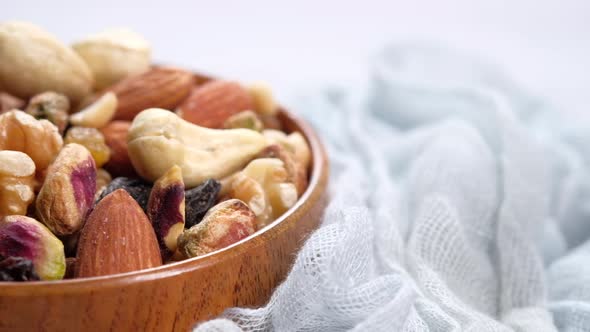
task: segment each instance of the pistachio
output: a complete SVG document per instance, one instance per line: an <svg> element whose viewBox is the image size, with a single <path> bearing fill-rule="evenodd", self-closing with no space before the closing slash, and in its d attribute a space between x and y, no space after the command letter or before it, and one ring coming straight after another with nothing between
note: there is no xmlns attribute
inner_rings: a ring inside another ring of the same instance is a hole
<svg viewBox="0 0 590 332"><path fill-rule="evenodd" d="M12 21L0 24L0 89L8 92L20 98L27 98L46 91L53 91L64 94L75 104L82 100L91 90L93 82L93 76L87 64L70 48L64 45L51 34L30 23Z"/></svg>
<svg viewBox="0 0 590 332"><path fill-rule="evenodd" d="M0 254L0 281L34 281L39 280L39 276L36 274L33 263L31 260L25 258L12 256L8 257L4 257Z"/></svg>
<svg viewBox="0 0 590 332"><path fill-rule="evenodd" d="M167 260L173 255L177 248L177 239L184 229L185 221L185 199L184 184L182 180L181 168L175 165L159 179L153 185L149 199L147 209L147 215L151 222L156 234L163 260Z"/></svg>
<svg viewBox="0 0 590 332"><path fill-rule="evenodd" d="M134 32L127 29L111 29L90 36L80 41L73 44L72 47L86 62L89 66L95 77L95 90L101 90L110 86L124 78L145 72L149 69L151 62L151 51L148 42L141 36Z"/></svg>
<svg viewBox="0 0 590 332"><path fill-rule="evenodd" d="M96 188L96 166L91 154L84 146L74 143L69 143L61 150L55 161L50 167L44 183L39 193L36 203L36 209L39 219L57 235L63 236L75 233L81 228L88 212L92 205Z"/></svg>
<svg viewBox="0 0 590 332"><path fill-rule="evenodd" d="M182 254L186 257L193 257L200 256L221 249L241 240L252 234L256 231L256 218L254 214L244 202L236 199L232 199L220 203L209 210L204 217L202 222L183 232L178 239L178 246Z"/></svg>
<svg viewBox="0 0 590 332"><path fill-rule="evenodd" d="M117 96L112 92L108 92L93 103L77 113L73 114L70 118L71 125L79 126L97 128L101 128L108 124L113 117L117 108Z"/></svg>
<svg viewBox="0 0 590 332"><path fill-rule="evenodd" d="M65 256L62 242L49 231L45 226L34 219L24 216L7 216L0 219L0 256L9 257L18 257L29 260L33 263L35 273L43 280L50 280L61 279L65 272Z"/></svg>
<svg viewBox="0 0 590 332"><path fill-rule="evenodd" d="M25 154L21 152L4 150L0 152L0 216L13 215L25 215L28 207L34 200L35 168L34 162Z"/></svg>
<svg viewBox="0 0 590 332"><path fill-rule="evenodd" d="M68 98L62 94L51 92L44 92L33 97L30 101L25 110L25 112L40 120L45 119L52 123L57 127L60 134L62 135L68 123L68 113L70 109L70 104Z"/></svg>
<svg viewBox="0 0 590 332"><path fill-rule="evenodd" d="M189 188L193 187L210 178L219 179L238 170L265 147L266 141L261 134L251 130L244 129L216 130L202 127L186 122L173 113L162 109L148 109L137 115L133 122L128 134L128 143L129 155L133 165L139 175L150 181L154 181L165 173L168 169L174 165L181 167L185 185Z"/></svg>

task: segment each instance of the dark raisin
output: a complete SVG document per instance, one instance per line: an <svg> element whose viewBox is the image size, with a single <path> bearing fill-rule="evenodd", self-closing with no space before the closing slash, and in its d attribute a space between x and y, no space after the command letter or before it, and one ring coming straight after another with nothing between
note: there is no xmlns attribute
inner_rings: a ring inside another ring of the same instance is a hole
<svg viewBox="0 0 590 332"><path fill-rule="evenodd" d="M215 205L221 186L219 182L213 179L209 179L198 186L189 190L185 191L185 227L189 228L199 223L210 208Z"/></svg>
<svg viewBox="0 0 590 332"><path fill-rule="evenodd" d="M18 257L4 257L0 255L0 281L29 281L40 280L34 269L32 261L24 258Z"/></svg>
<svg viewBox="0 0 590 332"><path fill-rule="evenodd" d="M118 189L123 189L127 191L135 200L145 212L146 211L149 197L151 190L152 185L140 179L121 177L117 177L110 182L95 203L97 203L105 197L105 196Z"/></svg>

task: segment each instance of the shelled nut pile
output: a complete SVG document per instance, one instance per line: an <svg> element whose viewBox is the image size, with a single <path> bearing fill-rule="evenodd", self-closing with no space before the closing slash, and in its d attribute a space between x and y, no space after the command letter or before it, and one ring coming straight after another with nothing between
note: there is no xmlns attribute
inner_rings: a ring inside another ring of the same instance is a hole
<svg viewBox="0 0 590 332"><path fill-rule="evenodd" d="M278 108L268 87L263 84L244 85L224 80L199 80L191 72L178 68L152 65L150 46L141 36L126 30L107 30L67 47L52 35L28 22L0 22L0 281L26 281L98 276L134 271L211 253L247 237L270 223L291 208L307 187L310 148L300 132L285 133L277 116Z"/></svg>

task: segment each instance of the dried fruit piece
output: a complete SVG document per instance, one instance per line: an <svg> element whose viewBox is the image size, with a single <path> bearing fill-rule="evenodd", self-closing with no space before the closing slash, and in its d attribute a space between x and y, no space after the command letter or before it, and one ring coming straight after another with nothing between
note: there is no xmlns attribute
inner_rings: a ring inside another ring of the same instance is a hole
<svg viewBox="0 0 590 332"><path fill-rule="evenodd" d="M64 144L75 143L82 145L91 153L97 168L102 167L110 158L111 152L105 141L103 134L95 128L79 127L71 127L67 132L64 140Z"/></svg>
<svg viewBox="0 0 590 332"><path fill-rule="evenodd" d="M108 195L97 204L89 216L85 226L82 230L78 245L76 269L76 277L92 277L133 271L160 266L162 262L155 233L146 215L135 201L125 190L119 189Z"/></svg>
<svg viewBox="0 0 590 332"><path fill-rule="evenodd" d="M220 183L213 179L208 179L200 185L185 192L185 199L186 203L185 205L186 215L185 222L187 229L199 223L210 208L215 205L216 200L221 187Z"/></svg>
<svg viewBox="0 0 590 332"><path fill-rule="evenodd" d="M109 89L117 95L118 99L118 106L114 119L119 120L131 120L140 112L148 108L155 107L167 109L174 109L180 102L186 98L194 84L194 79L193 74L187 71L180 69L168 67L156 67L145 73L129 77L119 82Z"/></svg>
<svg viewBox="0 0 590 332"><path fill-rule="evenodd" d="M60 134L62 135L68 123L68 113L70 109L70 104L68 98L64 95L53 92L44 92L33 97L24 111L39 120L44 119L48 120L56 126Z"/></svg>
<svg viewBox="0 0 590 332"><path fill-rule="evenodd" d="M31 158L22 152L5 150L0 152L0 216L13 215L25 215L28 207L34 200L35 170L35 165Z"/></svg>
<svg viewBox="0 0 590 332"><path fill-rule="evenodd" d="M115 176L121 176L132 177L137 175L129 158L127 142L127 134L132 122L124 121L113 121L103 128L101 130L104 136L106 144L111 148L111 156L108 162L103 167Z"/></svg>
<svg viewBox="0 0 590 332"><path fill-rule="evenodd" d="M185 223L185 198L184 185L181 170L178 166L174 166L153 184L148 203L147 214L154 228L158 241L163 260L169 259L177 249L177 239L184 229Z"/></svg>
<svg viewBox="0 0 590 332"><path fill-rule="evenodd" d="M46 120L37 120L30 115L24 112L16 110L5 113L0 116L0 150L7 150L20 151L26 153L35 163L37 173L45 170L53 160L63 145L63 141L56 126Z"/></svg>
<svg viewBox="0 0 590 332"><path fill-rule="evenodd" d="M263 125L257 114L252 111L248 110L233 115L226 120L223 125L223 128L228 129L232 129L243 128L252 130L260 132L264 129Z"/></svg>
<svg viewBox="0 0 590 332"><path fill-rule="evenodd" d="M0 114L11 110L17 109L21 109L25 106L25 102L21 99L4 92L0 92Z"/></svg>
<svg viewBox="0 0 590 332"><path fill-rule="evenodd" d="M252 83L249 87L248 85L248 90L253 98L255 106L254 109L259 113L265 115L275 115L278 110L278 106L273 97L272 92L269 86L262 82Z"/></svg>
<svg viewBox="0 0 590 332"><path fill-rule="evenodd" d="M96 167L92 156L84 146L74 143L70 143L63 148L48 171L45 181L39 193L36 203L36 209L39 219L58 236L73 234L81 228L88 211L92 205L96 188Z"/></svg>
<svg viewBox="0 0 590 332"><path fill-rule="evenodd" d="M193 89L189 96L179 107L177 113L181 117L187 121L200 126L211 128L222 128L224 122L231 116L245 110L250 110L254 108L254 103L253 99L245 88L238 83L219 80L215 80L206 83Z"/></svg>
<svg viewBox="0 0 590 332"><path fill-rule="evenodd" d="M128 135L129 156L138 174L149 181L153 181L158 178L172 166L177 165L181 167L185 184L189 188L193 187L210 178L219 179L238 170L266 146L266 141L261 134L251 130L243 129L217 130L200 127L183 120L173 113L159 109L150 109L144 111L137 116L133 122Z"/></svg>
<svg viewBox="0 0 590 332"><path fill-rule="evenodd" d="M182 254L187 257L193 257L200 256L221 249L241 240L252 234L256 231L256 216L243 201L232 199L220 203L209 210L202 222L183 232L178 241L178 245Z"/></svg>
<svg viewBox="0 0 590 332"><path fill-rule="evenodd" d="M23 22L5 22L0 25L0 72L0 89L22 98L28 98L36 94L48 91L53 91L64 94L75 104L82 100L91 90L93 79L91 71L85 62L70 48L64 45L51 34L32 24Z"/></svg>
<svg viewBox="0 0 590 332"><path fill-rule="evenodd" d="M125 29L110 29L90 36L81 41L74 43L72 47L86 62L89 66L95 77L95 89L100 90L109 86L129 76L140 74L148 70L151 62L151 52L149 44L143 37L132 31Z"/></svg>
<svg viewBox="0 0 590 332"><path fill-rule="evenodd" d="M24 216L7 216L0 219L0 255L7 257L20 257L32 261L36 274L43 280L52 280L61 279L65 272L65 259L64 250L62 242L49 231L45 226L34 219Z"/></svg>
<svg viewBox="0 0 590 332"><path fill-rule="evenodd" d="M77 113L73 114L70 118L71 125L95 128L100 128L105 126L113 117L117 108L117 98L115 94L111 92L107 92L96 101Z"/></svg>
<svg viewBox="0 0 590 332"><path fill-rule="evenodd" d="M152 186L148 183L140 179L121 177L119 177L112 180L101 194L97 201L97 202L101 200L106 196L115 191L119 189L123 189L135 199L135 200L144 211L147 211L147 206Z"/></svg>
<svg viewBox="0 0 590 332"><path fill-rule="evenodd" d="M300 196L304 192L307 186L307 170L302 163L296 162L293 154L289 153L280 145L273 144L263 150L258 156L258 158L277 158L282 161L287 172L287 182L290 182L296 185L298 196Z"/></svg>
<svg viewBox="0 0 590 332"><path fill-rule="evenodd" d="M32 281L41 280L34 270L34 266L31 260L20 257L4 257L0 254L0 281Z"/></svg>

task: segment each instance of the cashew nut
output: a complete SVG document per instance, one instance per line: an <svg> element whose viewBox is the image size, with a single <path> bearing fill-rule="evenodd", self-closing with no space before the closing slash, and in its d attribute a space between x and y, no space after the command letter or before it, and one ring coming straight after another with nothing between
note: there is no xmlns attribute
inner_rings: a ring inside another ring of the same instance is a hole
<svg viewBox="0 0 590 332"><path fill-rule="evenodd" d="M238 170L249 161L266 146L266 140L260 133L246 129L240 129L218 130L201 127L190 123L182 119L173 113L162 109L149 109L143 111L135 117L128 134L128 150L131 161L138 174L149 181L155 181L175 164L181 167L184 181L187 188L193 187L210 178L220 179Z"/></svg>
<svg viewBox="0 0 590 332"><path fill-rule="evenodd" d="M97 128L101 128L108 124L114 115L117 108L117 96L112 92L108 92L99 99L84 109L79 112L74 114L70 118L71 125L79 126Z"/></svg>

